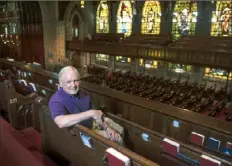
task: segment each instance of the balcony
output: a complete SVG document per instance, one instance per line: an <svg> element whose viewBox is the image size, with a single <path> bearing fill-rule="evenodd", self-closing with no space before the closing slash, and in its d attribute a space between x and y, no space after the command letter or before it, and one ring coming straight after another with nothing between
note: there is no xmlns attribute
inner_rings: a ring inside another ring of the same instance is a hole
<svg viewBox="0 0 232 166"><path fill-rule="evenodd" d="M125 56L133 58L139 58L165 61L182 63L192 65L198 65L202 66L218 68L227 69L232 69L232 50L229 46L225 47L220 46L219 48L211 47L182 47L174 45L175 46L157 46L146 44L148 45L134 44L128 44L121 42L118 43L100 42L92 40L88 40L84 41L77 40L75 41L67 41L66 46L67 50L83 52L98 53L106 54L116 56Z"/></svg>

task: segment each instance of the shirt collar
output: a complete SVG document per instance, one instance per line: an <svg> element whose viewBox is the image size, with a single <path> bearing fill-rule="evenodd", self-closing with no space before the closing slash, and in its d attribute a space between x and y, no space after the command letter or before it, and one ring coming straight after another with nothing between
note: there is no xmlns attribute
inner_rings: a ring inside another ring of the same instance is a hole
<svg viewBox="0 0 232 166"><path fill-rule="evenodd" d="M78 94L72 95L71 95L65 92L61 86L60 91L64 96L71 98L77 97L79 100L80 96L80 90L76 93Z"/></svg>

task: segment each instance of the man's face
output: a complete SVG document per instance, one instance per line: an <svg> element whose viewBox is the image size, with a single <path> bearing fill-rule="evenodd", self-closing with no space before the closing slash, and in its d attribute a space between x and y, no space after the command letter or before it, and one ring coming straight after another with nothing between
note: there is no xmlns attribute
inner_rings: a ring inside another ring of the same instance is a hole
<svg viewBox="0 0 232 166"><path fill-rule="evenodd" d="M77 74L74 70L71 69L69 70L62 75L60 82L61 87L62 87L65 92L71 95L75 95L78 91L79 90L79 86L80 82Z"/></svg>

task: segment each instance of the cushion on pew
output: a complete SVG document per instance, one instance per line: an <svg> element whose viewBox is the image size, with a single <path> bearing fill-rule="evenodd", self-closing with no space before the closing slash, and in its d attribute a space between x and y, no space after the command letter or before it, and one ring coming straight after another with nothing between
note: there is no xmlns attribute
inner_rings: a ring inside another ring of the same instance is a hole
<svg viewBox="0 0 232 166"><path fill-rule="evenodd" d="M38 151L36 151L30 150L24 147L26 146L21 144L18 139L16 139L12 133L7 131L6 129L1 126L0 131L0 145L1 143L0 150L0 157L1 155L0 161L1 165L11 166L15 165L22 166L55 166L55 164L49 158ZM16 131L12 132L15 133L16 133Z"/></svg>
<svg viewBox="0 0 232 166"><path fill-rule="evenodd" d="M0 132L0 136L3 135L7 137L8 138L2 137L4 138L0 138L3 140L7 147L4 148L6 148L14 151L15 150L20 152L20 150L24 152L24 151L28 151L35 159L33 160L37 160L39 161L45 166L53 166L55 165L53 161L48 157L42 153L41 140L42 139L38 139L38 133L35 132L34 129L25 129L25 130L21 132L15 129L7 122L2 118L0 118L0 127L1 125ZM20 148L18 149L12 149L12 147L7 145L10 144L11 146L11 142L16 142L15 144L16 148ZM33 136L33 138L31 138L27 139L26 135L27 136ZM25 160L25 156L21 159ZM30 142L31 139L34 142ZM34 145L33 143L35 142L36 144ZM39 148L36 147L38 146Z"/></svg>
<svg viewBox="0 0 232 166"><path fill-rule="evenodd" d="M2 131L3 133L3 130L6 130L10 133L14 132L15 130L7 121L0 117L0 128Z"/></svg>
<svg viewBox="0 0 232 166"><path fill-rule="evenodd" d="M5 132L5 130L1 130L0 128L0 157L1 155L0 160L1 165L6 166L29 166L43 166L43 164L39 161L26 149L9 133Z"/></svg>
<svg viewBox="0 0 232 166"><path fill-rule="evenodd" d="M27 128L23 130L20 131L22 135L28 139L38 150L42 151L42 141L40 133L33 128L32 127L28 127L30 128Z"/></svg>

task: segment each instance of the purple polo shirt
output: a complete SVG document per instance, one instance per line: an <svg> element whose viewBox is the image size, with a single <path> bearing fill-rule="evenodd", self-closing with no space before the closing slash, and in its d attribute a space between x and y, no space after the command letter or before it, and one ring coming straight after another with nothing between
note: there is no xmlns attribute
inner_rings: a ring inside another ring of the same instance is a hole
<svg viewBox="0 0 232 166"><path fill-rule="evenodd" d="M49 107L53 121L55 118L56 117L62 115L73 114L77 114L83 112L84 112L93 108L92 102L91 101L91 97L85 92L81 90L75 95L70 95L66 93L63 89L64 88L60 88L55 94L53 94L49 101ZM88 119L79 123L80 124L91 129L92 127L93 119L91 118L89 119Z"/></svg>

